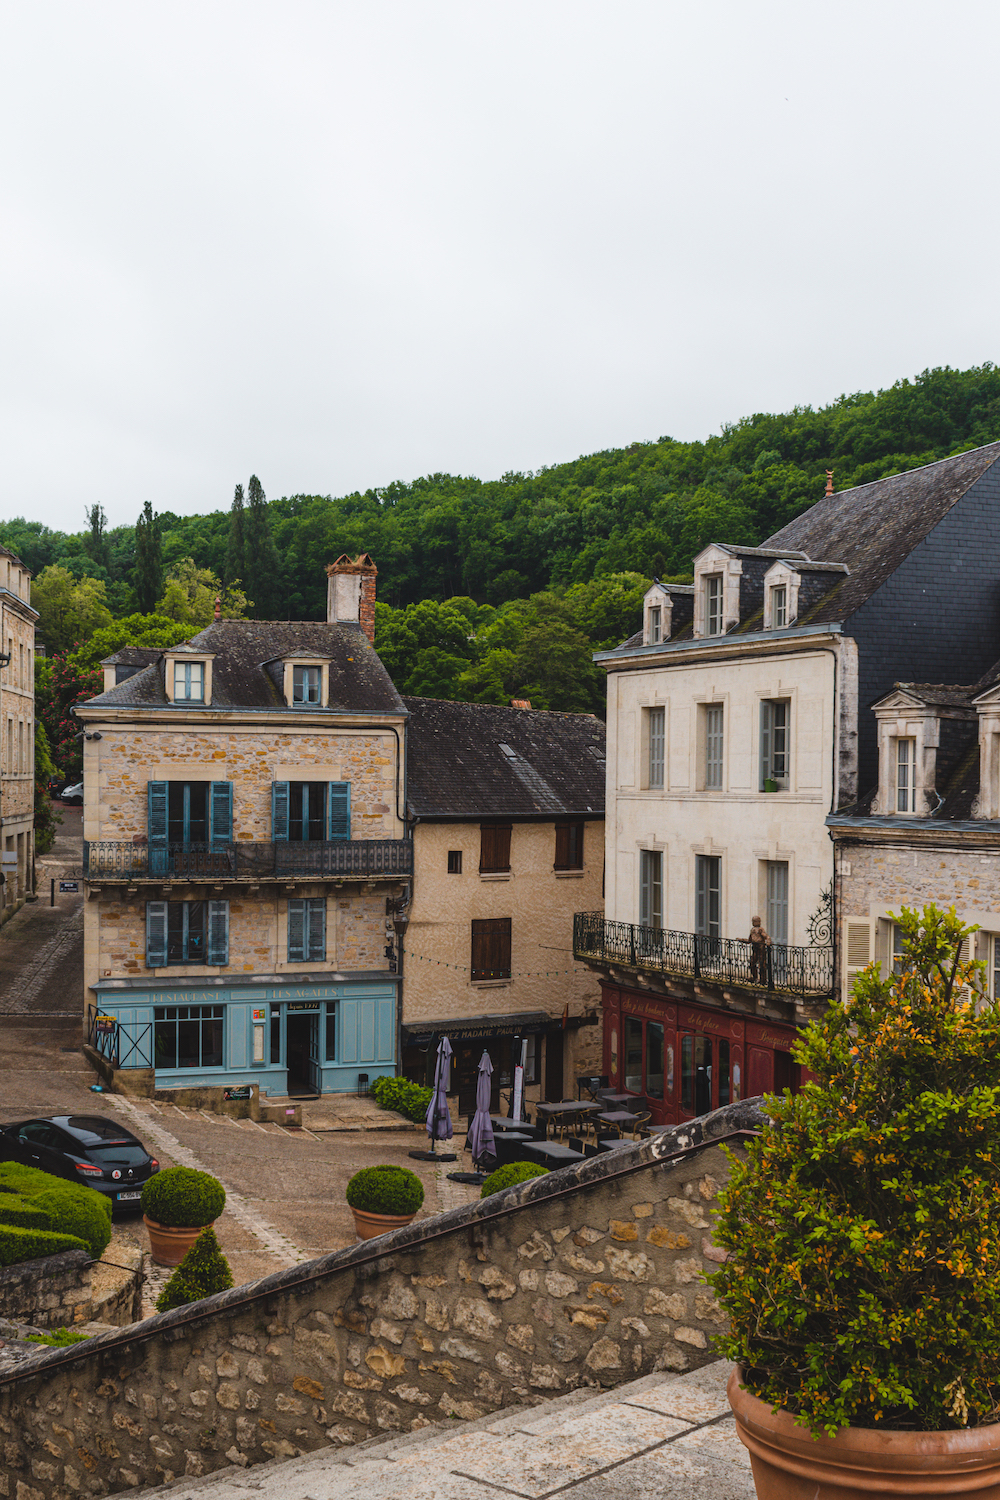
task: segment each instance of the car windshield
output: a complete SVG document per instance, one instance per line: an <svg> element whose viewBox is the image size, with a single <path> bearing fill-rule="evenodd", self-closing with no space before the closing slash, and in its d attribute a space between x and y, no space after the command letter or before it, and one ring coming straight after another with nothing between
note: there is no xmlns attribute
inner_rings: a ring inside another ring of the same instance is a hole
<svg viewBox="0 0 1000 1500"><path fill-rule="evenodd" d="M89 1159L99 1163L132 1165L144 1163L147 1159L147 1154L143 1148L136 1144L125 1143L120 1145L89 1146L84 1149Z"/></svg>

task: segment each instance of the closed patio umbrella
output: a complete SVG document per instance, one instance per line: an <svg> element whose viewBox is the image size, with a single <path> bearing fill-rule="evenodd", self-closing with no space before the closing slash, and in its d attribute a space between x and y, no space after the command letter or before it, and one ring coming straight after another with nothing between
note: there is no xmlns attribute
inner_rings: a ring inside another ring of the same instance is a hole
<svg viewBox="0 0 1000 1500"><path fill-rule="evenodd" d="M476 1109L470 1121L466 1144L473 1158L474 1172L453 1172L448 1174L450 1179L471 1185L482 1185L485 1179L487 1165L492 1157L492 1165L496 1166L496 1150L490 1110L492 1092L491 1077L493 1069L489 1053L484 1049L478 1070L476 1094Z"/></svg>
<svg viewBox="0 0 1000 1500"><path fill-rule="evenodd" d="M410 1158L443 1161L457 1161L456 1153L440 1153L435 1150L437 1141L450 1140L454 1134L447 1102L447 1093L449 1084L452 1049L449 1039L445 1036L441 1040L438 1050L432 1096L426 1115L426 1128L431 1140L431 1150L423 1152L410 1151Z"/></svg>

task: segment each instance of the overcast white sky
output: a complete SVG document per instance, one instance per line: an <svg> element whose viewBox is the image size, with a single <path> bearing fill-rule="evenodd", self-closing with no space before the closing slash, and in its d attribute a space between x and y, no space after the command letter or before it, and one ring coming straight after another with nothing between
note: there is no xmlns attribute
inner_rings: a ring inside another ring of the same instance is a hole
<svg viewBox="0 0 1000 1500"><path fill-rule="evenodd" d="M821 403L944 363L962 367L999 357L996 73L1000 20L996 0L812 5L764 0L405 0L123 3L116 0L0 0L0 518L21 514L77 531L87 503L102 502L112 524L134 521L144 499L183 513L228 507L234 484L257 471L269 495L342 492L441 470L491 477L662 434L698 438L750 412Z"/></svg>

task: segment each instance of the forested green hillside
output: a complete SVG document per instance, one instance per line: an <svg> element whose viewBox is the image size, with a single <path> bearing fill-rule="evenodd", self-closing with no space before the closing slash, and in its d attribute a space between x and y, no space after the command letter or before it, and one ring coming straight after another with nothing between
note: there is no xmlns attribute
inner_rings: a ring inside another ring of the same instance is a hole
<svg viewBox="0 0 1000 1500"><path fill-rule="evenodd" d="M234 509L187 517L147 510L138 527L105 528L99 506L90 509L87 529L70 536L22 519L0 520L0 541L21 555L37 578L52 564L63 568L38 586L45 628L64 650L101 630L101 649L115 649L109 620L154 611L193 629L220 582L232 585L223 609L268 618L322 618L325 610L325 565L344 552L370 551L379 567L378 645L401 691L502 702L511 694L530 696L539 707L600 709L604 677L590 666L589 650L619 640L636 628L645 580L685 576L696 552L712 539L755 544L822 496L827 468L839 490L1000 438L1000 371L987 364L970 370L934 369L881 392L844 395L826 407L750 416L701 442L681 442L664 437L493 480L438 474L338 498L298 495L267 502L255 477ZM158 635L130 622L120 635L159 644Z"/></svg>

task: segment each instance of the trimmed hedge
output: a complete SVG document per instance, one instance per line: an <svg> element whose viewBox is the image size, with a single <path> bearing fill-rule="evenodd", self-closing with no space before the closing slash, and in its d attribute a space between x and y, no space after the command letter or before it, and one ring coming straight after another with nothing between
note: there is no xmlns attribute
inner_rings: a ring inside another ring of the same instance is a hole
<svg viewBox="0 0 1000 1500"><path fill-rule="evenodd" d="M403 1216L415 1214L424 1201L424 1190L419 1178L411 1170L393 1165L382 1165L363 1169L350 1178L346 1191L346 1199L350 1206L369 1213Z"/></svg>
<svg viewBox="0 0 1000 1500"><path fill-rule="evenodd" d="M86 1340L93 1335L86 1334L71 1330L65 1327L50 1330L47 1334L28 1335L24 1341L58 1348L68 1347L76 1343Z"/></svg>
<svg viewBox="0 0 1000 1500"><path fill-rule="evenodd" d="M49 1216L52 1228L78 1237L86 1243L94 1260L100 1260L111 1239L110 1201L92 1189L81 1188L72 1183L55 1182L52 1187L36 1195L30 1202Z"/></svg>
<svg viewBox="0 0 1000 1500"><path fill-rule="evenodd" d="M234 1285L229 1264L221 1250L213 1228L209 1227L204 1229L168 1281L155 1306L160 1313L189 1303L199 1301L228 1289Z"/></svg>
<svg viewBox="0 0 1000 1500"><path fill-rule="evenodd" d="M50 1215L40 1208L34 1206L30 1201L10 1193L2 1193L0 1197L0 1225L12 1225L20 1227L48 1230L52 1227Z"/></svg>
<svg viewBox="0 0 1000 1500"><path fill-rule="evenodd" d="M423 1123L433 1094L433 1090L400 1077L379 1077L370 1087L369 1094L380 1108L396 1111L412 1122Z"/></svg>
<svg viewBox="0 0 1000 1500"><path fill-rule="evenodd" d="M11 1225L0 1225L0 1265L8 1266L31 1260L50 1256L72 1249L83 1249L89 1251L88 1245L81 1239L73 1235Z"/></svg>
<svg viewBox="0 0 1000 1500"><path fill-rule="evenodd" d="M488 1177L481 1188L481 1197L484 1198L525 1181L547 1174L549 1170L537 1164L526 1162L518 1162L501 1166Z"/></svg>
<svg viewBox="0 0 1000 1500"><path fill-rule="evenodd" d="M225 1206L226 1196L221 1183L210 1174L182 1166L176 1166L159 1172L147 1181L142 1190L141 1209L148 1218L165 1226L190 1228L208 1226L220 1217Z"/></svg>

